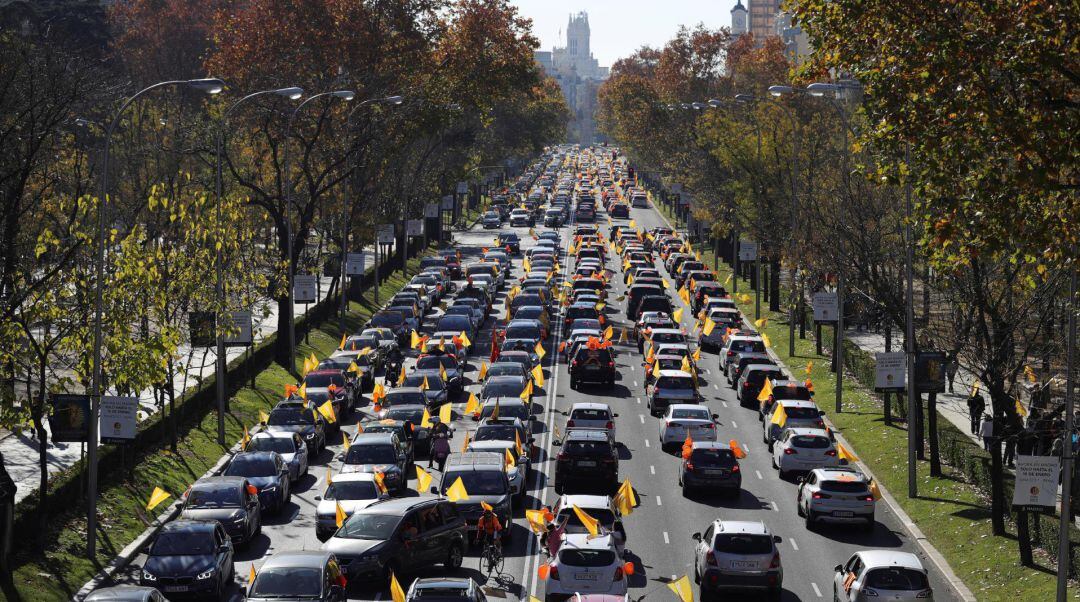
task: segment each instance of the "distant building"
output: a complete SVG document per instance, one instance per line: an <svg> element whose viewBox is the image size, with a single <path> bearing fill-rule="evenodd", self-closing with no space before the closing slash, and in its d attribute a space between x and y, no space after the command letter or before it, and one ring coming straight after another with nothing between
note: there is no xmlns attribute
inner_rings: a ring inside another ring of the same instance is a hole
<svg viewBox="0 0 1080 602"><path fill-rule="evenodd" d="M741 0L737 0L737 5L731 9L731 25L730 29L732 36L737 37L748 32L748 14L747 10L743 5Z"/></svg>
<svg viewBox="0 0 1080 602"><path fill-rule="evenodd" d="M747 0L749 12L749 30L759 46L765 39L776 34L776 18L781 9L781 0Z"/></svg>
<svg viewBox="0 0 1080 602"><path fill-rule="evenodd" d="M563 93L573 117L570 127L569 141L592 145L596 140L594 115L600 83L609 76L609 68L600 66L591 52L590 43L591 33L587 13L583 11L569 17L566 33L566 47L555 47L550 51L535 51L534 58L547 74L555 78Z"/></svg>
<svg viewBox="0 0 1080 602"><path fill-rule="evenodd" d="M777 14L775 35L780 36L785 46L785 53L788 59L792 64L801 65L812 51L808 36L800 26L794 23L791 13L781 11Z"/></svg>

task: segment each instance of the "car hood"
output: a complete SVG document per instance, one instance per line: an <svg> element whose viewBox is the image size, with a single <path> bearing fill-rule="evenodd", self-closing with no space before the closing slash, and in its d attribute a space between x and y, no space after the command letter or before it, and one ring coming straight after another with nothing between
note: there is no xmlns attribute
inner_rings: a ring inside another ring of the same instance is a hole
<svg viewBox="0 0 1080 602"><path fill-rule="evenodd" d="M316 428L312 425L308 425L298 424L296 425L273 425L267 427L267 432L276 433L298 433L302 435L313 433Z"/></svg>
<svg viewBox="0 0 1080 602"><path fill-rule="evenodd" d="M233 520L235 516L243 516L243 509L238 507L225 507L223 508L185 508L182 512L180 518L194 520L214 520L225 523L224 522Z"/></svg>
<svg viewBox="0 0 1080 602"><path fill-rule="evenodd" d="M277 478L269 476L259 476L257 477L247 477L249 483L259 489L262 489L268 486L277 484Z"/></svg>
<svg viewBox="0 0 1080 602"><path fill-rule="evenodd" d="M194 576L213 567L215 563L213 554L200 555L154 556L148 557L143 568L157 577L173 577Z"/></svg>
<svg viewBox="0 0 1080 602"><path fill-rule="evenodd" d="M336 516L336 505L340 504L343 510L350 516L355 512L363 509L380 500L377 499L353 500L327 500L323 499L318 503L316 512L317 516Z"/></svg>
<svg viewBox="0 0 1080 602"><path fill-rule="evenodd" d="M356 556L367 553L373 553L381 549L385 541L381 540L361 539L353 539L334 536L322 545L322 550L331 552L340 556Z"/></svg>

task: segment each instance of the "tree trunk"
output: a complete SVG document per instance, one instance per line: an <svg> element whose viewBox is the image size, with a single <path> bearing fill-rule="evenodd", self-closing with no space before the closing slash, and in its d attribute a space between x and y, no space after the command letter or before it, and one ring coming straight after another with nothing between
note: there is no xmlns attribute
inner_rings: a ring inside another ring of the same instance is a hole
<svg viewBox="0 0 1080 602"><path fill-rule="evenodd" d="M931 392L928 397L927 408L927 419L930 455L930 474L934 477L940 477L942 473L941 467L938 432L937 425L937 413L936 409L937 399L937 392Z"/></svg>
<svg viewBox="0 0 1080 602"><path fill-rule="evenodd" d="M770 299L769 310L775 312L779 312L781 300L780 287L781 265L778 257L771 260L769 275L770 277Z"/></svg>
<svg viewBox="0 0 1080 602"><path fill-rule="evenodd" d="M992 528L994 536L1005 536L1005 523L1004 482L1002 452L999 440L995 438L990 448L991 462L991 510ZM995 428L999 427L995 422Z"/></svg>
<svg viewBox="0 0 1080 602"><path fill-rule="evenodd" d="M912 424L916 430L916 455L918 460L926 460L925 445L925 415L921 393L916 395L915 413Z"/></svg>
<svg viewBox="0 0 1080 602"><path fill-rule="evenodd" d="M892 410L891 406L892 396L892 392L885 392L883 398L884 396L883 412L885 425L890 426L892 425ZM891 324L887 322L885 326L884 339L886 353L891 352L892 342Z"/></svg>
<svg viewBox="0 0 1080 602"><path fill-rule="evenodd" d="M823 354L822 341L822 327L820 323L815 323L814 327L815 329L816 335L815 337L816 355L820 356Z"/></svg>
<svg viewBox="0 0 1080 602"><path fill-rule="evenodd" d="M38 356L38 404L33 404L32 419L34 428L37 434L40 483L38 491L39 499L38 505L39 541L45 542L41 536L47 533L48 519L46 503L49 483L47 450L48 446L48 435L44 426L43 411L46 406L47 394L46 380L48 365L47 366L48 356L44 352ZM45 337L49 337L49 330L47 325Z"/></svg>
<svg viewBox="0 0 1080 602"><path fill-rule="evenodd" d="M1029 526L1029 515L1026 510L1018 508L1016 511L1017 539L1020 557L1020 561L1023 566L1029 567L1033 566L1033 560L1031 536Z"/></svg>

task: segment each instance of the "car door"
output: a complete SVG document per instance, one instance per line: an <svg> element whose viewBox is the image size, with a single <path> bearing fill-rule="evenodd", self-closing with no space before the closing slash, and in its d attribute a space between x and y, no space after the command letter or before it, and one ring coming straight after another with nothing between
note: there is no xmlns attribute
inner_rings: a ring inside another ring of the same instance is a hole
<svg viewBox="0 0 1080 602"><path fill-rule="evenodd" d="M815 473L812 470L802 482L801 482L797 491L797 504L801 509L803 506L804 496L806 496L811 489L816 483L817 477Z"/></svg>
<svg viewBox="0 0 1080 602"><path fill-rule="evenodd" d="M697 543L697 549L695 555L695 562L697 566L697 574L702 577L705 573L704 569L705 559L712 546L714 531L713 524L710 525Z"/></svg>
<svg viewBox="0 0 1080 602"><path fill-rule="evenodd" d="M288 489L290 482L288 465L284 461L280 455L275 454L275 464L277 471L279 486L283 492L282 497L283 503L289 494L289 489Z"/></svg>
<svg viewBox="0 0 1080 602"><path fill-rule="evenodd" d="M841 600L848 601L853 600L858 591L854 586L861 576L865 567L859 554L854 554L845 565L843 570L837 577L837 592Z"/></svg>
<svg viewBox="0 0 1080 602"><path fill-rule="evenodd" d="M427 553L424 549L424 541L422 537L422 529L418 511L414 509L406 513L401 522L397 535L401 542L401 551L398 560L403 572L414 571L429 564L427 560Z"/></svg>
<svg viewBox="0 0 1080 602"><path fill-rule="evenodd" d="M298 476L305 473L309 466L309 461L307 448L299 434L294 433L292 437L294 446L296 450L294 453L298 456Z"/></svg>
<svg viewBox="0 0 1080 602"><path fill-rule="evenodd" d="M217 551L218 570L220 575L231 575L233 563L233 549L231 541L220 524L216 524L214 532L215 548Z"/></svg>

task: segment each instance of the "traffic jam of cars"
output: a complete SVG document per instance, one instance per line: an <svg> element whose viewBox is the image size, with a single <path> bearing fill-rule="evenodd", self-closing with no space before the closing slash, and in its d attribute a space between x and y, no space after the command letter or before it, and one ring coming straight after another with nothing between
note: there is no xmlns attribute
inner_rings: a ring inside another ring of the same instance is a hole
<svg viewBox="0 0 1080 602"><path fill-rule="evenodd" d="M341 600L578 600L585 602L652 599L917 600L952 599L940 573L884 501L877 485L830 427L801 366L784 366L754 322L742 314L727 284L659 210L626 157L611 147L560 146L549 149L512 185L495 195L472 229L453 235L457 243L423 258L417 274L327 357L308 356L301 380L285 388L218 475L201 478L184 494L180 516L159 529L121 585L93 593L153 591L156 599Z"/></svg>

